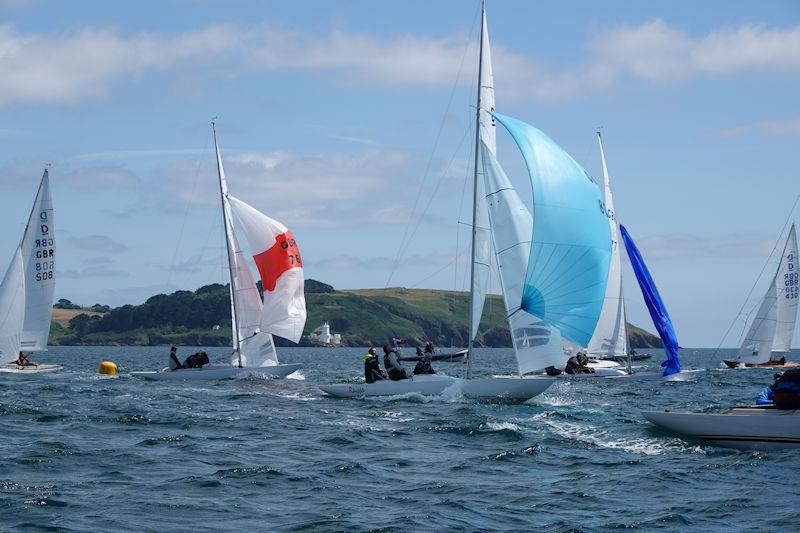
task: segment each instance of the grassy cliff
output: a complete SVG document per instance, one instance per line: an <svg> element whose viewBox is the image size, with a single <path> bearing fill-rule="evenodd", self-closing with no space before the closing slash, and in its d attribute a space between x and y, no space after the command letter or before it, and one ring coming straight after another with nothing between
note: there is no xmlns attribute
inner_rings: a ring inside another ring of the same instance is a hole
<svg viewBox="0 0 800 533"><path fill-rule="evenodd" d="M382 344L394 336L418 341L430 339L438 345L466 346L468 331L468 293L452 291L396 288L336 291L331 286L312 280L306 280L306 295L308 314L306 333L329 321L333 332L342 334L344 343L351 346L362 346L372 343ZM140 305L127 305L102 313L85 310L55 310L50 342L54 345L150 345L177 344L215 346L229 345L231 320L228 285L213 284L191 291L180 291L167 295L155 295ZM510 337L506 322L502 298L496 295L488 295L477 341L480 346L510 347ZM632 346L636 348L660 347L660 339L643 330L627 325ZM290 344L280 339L276 339L278 344Z"/></svg>

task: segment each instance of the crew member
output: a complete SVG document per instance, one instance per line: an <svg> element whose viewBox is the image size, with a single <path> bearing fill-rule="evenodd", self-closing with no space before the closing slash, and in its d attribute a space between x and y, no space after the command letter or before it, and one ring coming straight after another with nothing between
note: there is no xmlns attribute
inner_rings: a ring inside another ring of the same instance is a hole
<svg viewBox="0 0 800 533"><path fill-rule="evenodd" d="M588 366L588 357L584 351L578 351L576 355L568 359L565 370L567 374L595 373L594 369Z"/></svg>
<svg viewBox="0 0 800 533"><path fill-rule="evenodd" d="M772 405L774 402L774 383L766 387L760 392L756 399L756 405ZM777 382L782 375L782 373L778 373L774 374L774 382Z"/></svg>
<svg viewBox="0 0 800 533"><path fill-rule="evenodd" d="M365 379L366 383L372 383L376 381L387 379L386 373L381 369L377 352L375 346L372 346L369 350L367 355L364 358L364 365Z"/></svg>
<svg viewBox="0 0 800 533"><path fill-rule="evenodd" d="M413 371L413 375L425 375L436 374L432 367L429 353L425 353L417 363Z"/></svg>
<svg viewBox="0 0 800 533"><path fill-rule="evenodd" d="M31 366L34 364L30 362L28 358L28 354L24 353L25 352L20 352L18 358L15 362L18 366Z"/></svg>
<svg viewBox="0 0 800 533"><path fill-rule="evenodd" d="M177 357L177 347L174 345L172 345L170 350L169 361L169 368L172 370L182 369L184 365L182 365Z"/></svg>
<svg viewBox="0 0 800 533"><path fill-rule="evenodd" d="M435 349L433 344L432 341L428 341L425 346L425 353L432 355L435 354Z"/></svg>
<svg viewBox="0 0 800 533"><path fill-rule="evenodd" d="M782 410L796 410L800 409L800 369L793 368L785 371L775 381L773 388L773 400L776 408Z"/></svg>
<svg viewBox="0 0 800 533"><path fill-rule="evenodd" d="M400 365L398 354L395 349L391 348L388 344L383 346L384 356L384 364L390 380L399 380L408 379L405 369Z"/></svg>

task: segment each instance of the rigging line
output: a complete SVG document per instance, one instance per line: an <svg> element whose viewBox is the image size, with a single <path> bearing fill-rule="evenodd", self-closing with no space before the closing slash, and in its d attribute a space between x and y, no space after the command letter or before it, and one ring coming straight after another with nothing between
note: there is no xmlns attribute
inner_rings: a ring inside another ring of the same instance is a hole
<svg viewBox="0 0 800 533"><path fill-rule="evenodd" d="M462 187L462 191L457 212L459 219L462 212L468 184L471 172L469 166L466 169ZM460 242L460 232L462 221L458 219L456 226L456 246L455 251L457 257L459 252ZM456 260L454 267L454 273L453 288L454 292L453 301L453 305L456 306L456 301L455 292L457 288L458 272L458 263Z"/></svg>
<svg viewBox="0 0 800 533"><path fill-rule="evenodd" d="M468 52L472 45L469 38L465 45L455 80L451 89L445 111L442 116L432 149L411 211L411 216L408 223L405 228L396 257L384 288L388 288L392 278L396 271L400 261L413 217L418 205L434 159L445 123L448 114L457 88ZM475 25L478 17L474 15L471 34L474 30Z"/></svg>
<svg viewBox="0 0 800 533"><path fill-rule="evenodd" d="M782 239L783 234L793 215L797 205L800 200L800 193L796 197L773 248L766 260L753 285L747 295L745 300L723 336L711 357L716 357L721 347L734 325L741 315L758 283L771 260L773 255L778 248Z"/></svg>

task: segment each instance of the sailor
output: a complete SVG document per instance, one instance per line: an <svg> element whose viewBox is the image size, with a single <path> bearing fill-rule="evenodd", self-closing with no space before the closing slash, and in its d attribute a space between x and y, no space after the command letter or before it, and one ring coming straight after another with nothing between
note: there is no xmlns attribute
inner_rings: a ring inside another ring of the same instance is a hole
<svg viewBox="0 0 800 533"><path fill-rule="evenodd" d="M772 405L774 401L774 383L766 387L760 392L756 399L756 405ZM774 380L776 383L783 374L779 372L774 375Z"/></svg>
<svg viewBox="0 0 800 533"><path fill-rule="evenodd" d="M434 346L432 342L428 341L425 346L425 353L433 355L435 352Z"/></svg>
<svg viewBox="0 0 800 533"><path fill-rule="evenodd" d="M364 365L365 379L366 383L372 383L376 381L387 379L388 377L385 372L381 369L377 352L376 347L372 346L369 350L367 355L364 358Z"/></svg>
<svg viewBox="0 0 800 533"><path fill-rule="evenodd" d="M773 386L773 392L774 404L777 409L784 410L795 410L800 409L800 368L793 368L785 371L775 382Z"/></svg>
<svg viewBox="0 0 800 533"><path fill-rule="evenodd" d="M175 370L184 368L180 362L177 357L177 347L174 345L172 345L170 350L169 361L169 366L170 370Z"/></svg>
<svg viewBox="0 0 800 533"><path fill-rule="evenodd" d="M187 357L183 364L183 368L202 368L202 366L210 362L207 353L203 351L200 351Z"/></svg>
<svg viewBox="0 0 800 533"><path fill-rule="evenodd" d="M25 352L20 352L18 358L15 362L18 366L35 366L34 364L30 362L28 358L28 354L24 353Z"/></svg>
<svg viewBox="0 0 800 533"><path fill-rule="evenodd" d="M416 356L420 358L422 358L423 354L422 347L421 349L420 345L417 345L416 348Z"/></svg>
<svg viewBox="0 0 800 533"><path fill-rule="evenodd" d="M426 375L435 374L433 367L432 369L430 354L425 353L417 363L413 371L413 375Z"/></svg>
<svg viewBox="0 0 800 533"><path fill-rule="evenodd" d="M594 369L588 366L588 357L584 351L578 351L576 355L569 358L566 365L565 372L568 374L595 373Z"/></svg>
<svg viewBox="0 0 800 533"><path fill-rule="evenodd" d="M384 364L390 380L396 380L409 379L404 369L400 364L398 354L395 349L391 348L388 344L383 346L384 356Z"/></svg>

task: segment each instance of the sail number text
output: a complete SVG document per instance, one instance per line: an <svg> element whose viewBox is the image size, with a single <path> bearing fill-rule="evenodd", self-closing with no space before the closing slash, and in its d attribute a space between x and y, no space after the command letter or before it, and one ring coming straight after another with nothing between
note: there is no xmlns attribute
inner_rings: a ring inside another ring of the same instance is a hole
<svg viewBox="0 0 800 533"><path fill-rule="evenodd" d="M39 238L34 239L34 243L35 249L34 253L35 265L35 271L33 274L35 281L43 281L52 279L54 274L55 264L55 245L54 240L50 235L50 224L48 211L41 211L39 215Z"/></svg>
<svg viewBox="0 0 800 533"><path fill-rule="evenodd" d="M791 253L787 255L788 264L787 262L787 271L784 275L784 279L785 299L798 299L798 272L795 271L794 254Z"/></svg>

